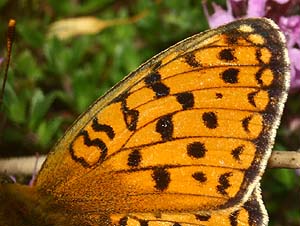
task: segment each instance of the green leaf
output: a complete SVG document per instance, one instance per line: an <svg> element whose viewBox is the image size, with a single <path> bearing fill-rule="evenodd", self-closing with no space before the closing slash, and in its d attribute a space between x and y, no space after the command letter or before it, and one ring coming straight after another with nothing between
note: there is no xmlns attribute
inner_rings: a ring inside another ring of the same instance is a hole
<svg viewBox="0 0 300 226"><path fill-rule="evenodd" d="M14 89L13 89L9 83L7 83L6 86L4 100L4 105L6 109L7 115L8 118L15 123L24 123L26 118L26 102L21 98L23 97L16 94Z"/></svg>
<svg viewBox="0 0 300 226"><path fill-rule="evenodd" d="M53 92L50 94L46 96L42 93L42 91L38 89L39 90L35 90L32 97L30 106L29 123L29 128L34 131L35 131L39 124L41 124L46 114L49 110L51 105L54 100L58 95L58 92Z"/></svg>
<svg viewBox="0 0 300 226"><path fill-rule="evenodd" d="M295 182L296 180L294 171L289 169L279 169L274 171L274 176L286 189L290 190L295 184Z"/></svg>
<svg viewBox="0 0 300 226"><path fill-rule="evenodd" d="M29 50L26 50L19 54L16 60L16 64L17 66L15 69L18 73L23 75L25 72L29 79L35 80L33 81L39 80L43 78L43 74L41 69L36 62L33 57Z"/></svg>
<svg viewBox="0 0 300 226"><path fill-rule="evenodd" d="M50 121L44 121L40 124L39 125L36 132L39 140L39 144L43 147L46 148L52 141L55 136L56 138L57 132L63 121L64 120L60 117L57 118L55 118Z"/></svg>

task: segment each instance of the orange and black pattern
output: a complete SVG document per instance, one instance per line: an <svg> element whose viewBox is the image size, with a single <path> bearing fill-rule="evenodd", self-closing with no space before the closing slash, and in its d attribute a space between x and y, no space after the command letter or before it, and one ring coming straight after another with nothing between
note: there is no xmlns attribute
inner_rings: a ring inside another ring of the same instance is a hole
<svg viewBox="0 0 300 226"><path fill-rule="evenodd" d="M45 164L37 180L37 189L43 193L49 194L60 203L76 210L83 222L94 222L87 225L157 226L164 225L180 226L189 225L214 225L221 220L227 226L244 225L267 225L267 215L261 200L259 189L259 181L270 155L289 85L287 53L283 36L271 20L264 19L248 19L237 21L216 29L193 36L169 48L151 59L127 77L101 98L78 120L54 149ZM50 175L60 175L59 179Z"/></svg>

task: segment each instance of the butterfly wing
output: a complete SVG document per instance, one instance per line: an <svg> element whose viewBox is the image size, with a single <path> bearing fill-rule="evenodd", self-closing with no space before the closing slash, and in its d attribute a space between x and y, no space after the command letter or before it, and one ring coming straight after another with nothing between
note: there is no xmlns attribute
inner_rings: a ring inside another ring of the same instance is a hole
<svg viewBox="0 0 300 226"><path fill-rule="evenodd" d="M177 225L184 226L188 226L192 225L197 226L227 226L232 225L241 226L245 225L256 226L263 226L267 225L268 219L267 213L262 201L260 188L258 184L253 193L250 197L242 206L237 209L229 209L218 211L204 212L194 213L196 214L188 213L163 213L156 216L150 213L146 214L140 213L141 214L116 215L112 215L112 225L129 226L141 226L145 225L158 226L172 226Z"/></svg>
<svg viewBox="0 0 300 226"><path fill-rule="evenodd" d="M51 195L58 202L78 212L93 214L101 213L105 216L135 212L150 213L178 212L183 213L219 210L235 207L249 199L263 172L270 154L289 84L287 55L283 36L272 21L265 19L247 19L234 22L219 28L193 36L173 46L154 57L133 72L101 98L84 114L75 123L55 147L47 159L36 181L36 187L41 193Z"/></svg>

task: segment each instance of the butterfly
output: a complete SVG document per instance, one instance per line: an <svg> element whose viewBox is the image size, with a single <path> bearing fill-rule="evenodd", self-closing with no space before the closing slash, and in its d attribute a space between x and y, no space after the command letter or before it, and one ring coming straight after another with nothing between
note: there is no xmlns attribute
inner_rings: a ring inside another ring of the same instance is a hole
<svg viewBox="0 0 300 226"><path fill-rule="evenodd" d="M268 225L268 216L262 201L259 182L269 158L289 86L289 65L284 37L272 20L259 18L239 20L209 31L195 35L180 42L155 56L142 65L101 97L83 114L79 117L51 151L38 176L33 187L14 184L0 184L0 202L6 204L0 207L0 223L6 225L84 225L155 226L220 225L229 226L244 225L251 226ZM6 218L8 212L13 217Z"/></svg>

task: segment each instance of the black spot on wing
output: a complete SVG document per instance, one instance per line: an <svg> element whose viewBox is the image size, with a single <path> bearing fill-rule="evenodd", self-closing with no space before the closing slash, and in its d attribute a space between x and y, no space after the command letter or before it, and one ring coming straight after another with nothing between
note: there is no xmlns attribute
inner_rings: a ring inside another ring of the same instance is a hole
<svg viewBox="0 0 300 226"><path fill-rule="evenodd" d="M235 160L240 161L240 156L244 150L245 146L243 145L241 145L237 147L231 151L231 154Z"/></svg>
<svg viewBox="0 0 300 226"><path fill-rule="evenodd" d="M252 117L253 116L249 116L245 118L242 120L242 126L245 132L249 133L250 132L249 127L249 122L251 121Z"/></svg>
<svg viewBox="0 0 300 226"><path fill-rule="evenodd" d="M225 83L234 84L238 83L238 79L239 69L235 68L231 68L227 69L220 74L221 78Z"/></svg>
<svg viewBox="0 0 300 226"><path fill-rule="evenodd" d="M224 195L228 195L227 191L225 190L227 189L231 186L229 182L229 177L232 176L232 173L230 172L226 173L225 173L221 175L220 176L218 181L219 183L219 185L217 185L217 190L220 194Z"/></svg>
<svg viewBox="0 0 300 226"><path fill-rule="evenodd" d="M225 49L221 50L219 54L219 58L220 60L228 62L236 60L236 57L234 55L234 49Z"/></svg>
<svg viewBox="0 0 300 226"><path fill-rule="evenodd" d="M188 52L190 53L185 54L184 58L187 64L194 68L197 67L201 67L201 65L196 59L194 53Z"/></svg>
<svg viewBox="0 0 300 226"><path fill-rule="evenodd" d="M200 221L210 221L208 220L212 217L209 215L205 215L195 214L195 218Z"/></svg>
<svg viewBox="0 0 300 226"><path fill-rule="evenodd" d="M163 141L167 141L172 139L174 127L172 120L172 115L166 115L164 116L163 116L157 121L156 126L156 132L158 132L160 134Z"/></svg>
<svg viewBox="0 0 300 226"><path fill-rule="evenodd" d="M217 128L218 124L218 120L217 115L213 112L204 112L202 115L202 119L205 126L210 129L214 129Z"/></svg>
<svg viewBox="0 0 300 226"><path fill-rule="evenodd" d="M192 174L192 177L196 180L202 183L206 182L207 181L207 177L206 177L205 173L201 172L196 172Z"/></svg>
<svg viewBox="0 0 300 226"><path fill-rule="evenodd" d="M151 72L150 74L145 77L144 81L147 86L152 86L152 85L161 81L161 75L157 72Z"/></svg>
<svg viewBox="0 0 300 226"><path fill-rule="evenodd" d="M166 84L160 83L156 83L152 85L152 89L155 93L156 97L159 98L169 95L170 91L170 88L165 85Z"/></svg>
<svg viewBox="0 0 300 226"><path fill-rule="evenodd" d="M134 150L129 154L128 158L127 165L131 167L135 167L139 166L140 163L142 159L142 154L141 156L140 150L136 149Z"/></svg>
<svg viewBox="0 0 300 226"><path fill-rule="evenodd" d="M223 94L221 93L216 93L216 99L222 99L223 98Z"/></svg>
<svg viewBox="0 0 300 226"><path fill-rule="evenodd" d="M200 142L194 142L187 145L187 152L188 156L195 158L203 158L208 150L206 148L204 143Z"/></svg>
<svg viewBox="0 0 300 226"><path fill-rule="evenodd" d="M194 98L193 93L187 92L183 92L185 93L180 93L176 95L176 98L178 102L182 105L183 110L184 110L188 109L193 108L194 104Z"/></svg>
<svg viewBox="0 0 300 226"><path fill-rule="evenodd" d="M155 184L155 188L160 191L163 191L167 189L171 180L170 179L170 174L165 168L161 167L155 167L152 174L152 179L154 180Z"/></svg>
<svg viewBox="0 0 300 226"><path fill-rule="evenodd" d="M161 82L161 75L157 72L151 72L150 74L145 77L144 81L148 88L151 88L155 94L157 98L160 98L169 95L170 91L170 88L166 86L166 85Z"/></svg>

